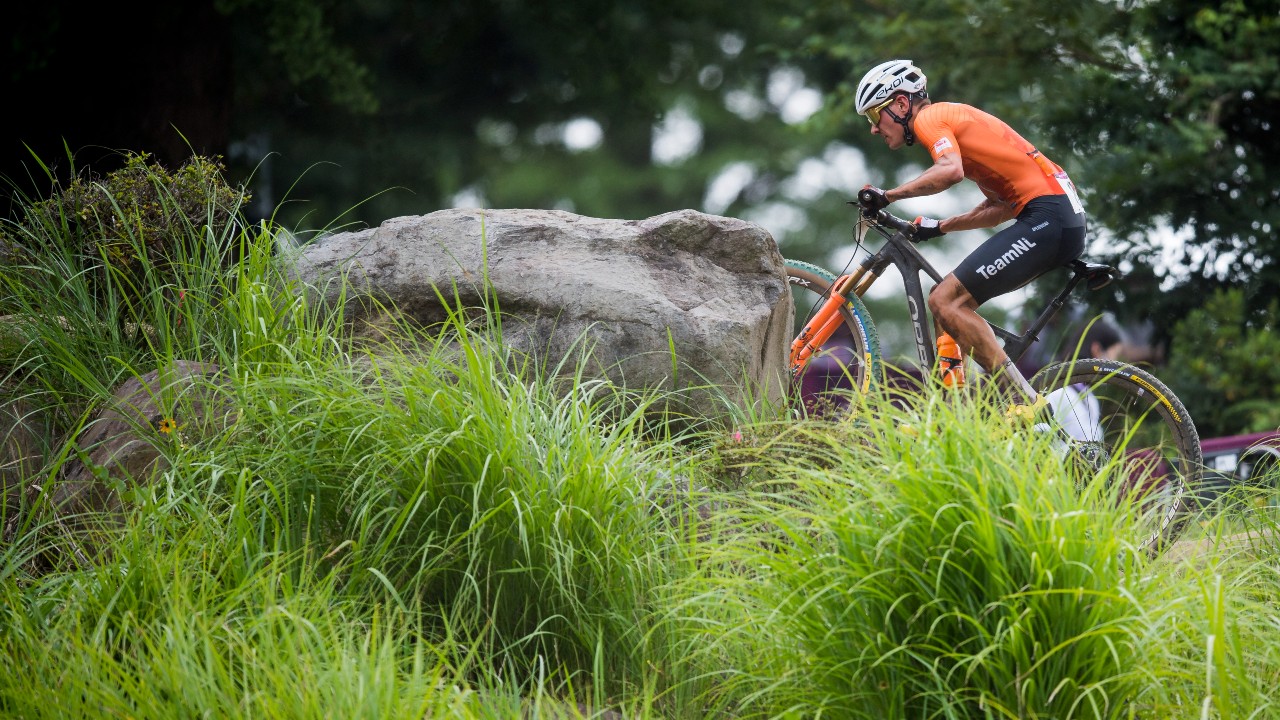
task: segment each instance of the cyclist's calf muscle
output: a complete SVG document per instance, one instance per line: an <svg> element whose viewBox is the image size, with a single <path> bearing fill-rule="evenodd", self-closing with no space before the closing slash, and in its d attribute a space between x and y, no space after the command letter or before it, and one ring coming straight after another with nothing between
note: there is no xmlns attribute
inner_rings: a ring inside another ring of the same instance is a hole
<svg viewBox="0 0 1280 720"><path fill-rule="evenodd" d="M931 290L928 299L930 309L938 325L955 338L962 351L970 355L988 372L994 371L1007 357L986 321L977 312L977 303L953 274L947 276Z"/></svg>

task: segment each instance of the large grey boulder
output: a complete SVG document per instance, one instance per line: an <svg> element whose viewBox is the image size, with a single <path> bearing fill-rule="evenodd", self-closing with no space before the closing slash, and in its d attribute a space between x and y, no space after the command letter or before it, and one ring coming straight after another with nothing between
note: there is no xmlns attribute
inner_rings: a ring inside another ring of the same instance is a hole
<svg viewBox="0 0 1280 720"><path fill-rule="evenodd" d="M471 308L484 303L486 278L503 316L503 342L556 362L584 343L593 350L585 369L588 377L605 377L631 388L685 389L710 384L728 389L728 398L740 405L756 394L778 401L785 386L785 355L793 311L783 261L772 235L753 223L686 210L635 221L590 218L563 211L456 209L388 220L378 228L330 235L299 249L293 261L296 274L331 304L344 297L348 319L373 321L371 298L391 305L424 329L446 318L437 293ZM720 415L726 409L716 392L695 390L687 407L704 416ZM350 294L341 295L334 278L346 275Z"/></svg>

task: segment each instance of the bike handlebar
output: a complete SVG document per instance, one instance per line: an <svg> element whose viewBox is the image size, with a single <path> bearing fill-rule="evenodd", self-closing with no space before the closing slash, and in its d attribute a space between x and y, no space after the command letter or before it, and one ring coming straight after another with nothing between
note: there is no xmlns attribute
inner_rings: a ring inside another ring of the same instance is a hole
<svg viewBox="0 0 1280 720"><path fill-rule="evenodd" d="M898 217L882 209L870 214L863 209L871 203L871 193L865 189L859 193L858 200L849 203L858 205L860 214L865 218L877 224L891 228L904 234L911 242L916 243L923 242L914 238L918 228L914 223Z"/></svg>

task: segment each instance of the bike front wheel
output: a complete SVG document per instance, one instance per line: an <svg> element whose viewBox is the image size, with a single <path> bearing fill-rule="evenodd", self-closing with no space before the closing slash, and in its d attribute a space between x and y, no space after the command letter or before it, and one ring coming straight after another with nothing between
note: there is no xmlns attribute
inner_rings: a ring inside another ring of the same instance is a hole
<svg viewBox="0 0 1280 720"><path fill-rule="evenodd" d="M859 296L851 295L840 310L841 326L813 356L792 381L793 396L797 401L798 409L809 416L827 417L847 415L852 395L867 393L880 378L881 359L878 335L869 313ZM786 268L797 312L797 330L825 303L836 276L823 268L802 261L786 260Z"/></svg>
<svg viewBox="0 0 1280 720"><path fill-rule="evenodd" d="M1122 362L1096 359L1082 359L1048 366L1032 377L1031 385L1049 400L1062 431L1068 436L1072 454L1090 472L1112 465L1110 488L1117 498L1133 502L1140 525L1139 546L1154 555L1176 540L1192 514L1191 493L1198 491L1204 473L1200 437L1182 402L1165 385L1145 370Z"/></svg>

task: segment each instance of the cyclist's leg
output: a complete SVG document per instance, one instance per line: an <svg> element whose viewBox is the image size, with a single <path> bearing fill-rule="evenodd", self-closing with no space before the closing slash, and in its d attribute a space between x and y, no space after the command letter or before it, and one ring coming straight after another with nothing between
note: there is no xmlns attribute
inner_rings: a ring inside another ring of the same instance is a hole
<svg viewBox="0 0 1280 720"><path fill-rule="evenodd" d="M1016 404L1033 404L1039 397L1002 348L985 320L977 314L977 308L988 300L1020 288L1041 275L1079 256L1084 248L1084 215L1075 213L1064 196L1047 196L1030 201L1012 226L996 233L966 258L930 294L930 308L938 322L954 336L964 349L968 349L983 368L993 375Z"/></svg>
<svg viewBox="0 0 1280 720"><path fill-rule="evenodd" d="M954 337L963 352L970 355L985 369L989 371L994 367L998 358L1003 352L993 332L983 318L977 314L978 302L952 272L931 289L928 299L928 303L936 325Z"/></svg>
<svg viewBox="0 0 1280 720"><path fill-rule="evenodd" d="M973 357L989 374L1008 401L1011 408L1028 408L1014 410L1015 414L1035 415L1041 405L1037 394L1003 349L987 322L977 312L978 302L953 273L949 274L931 292L929 302L935 318L956 340L964 352Z"/></svg>

